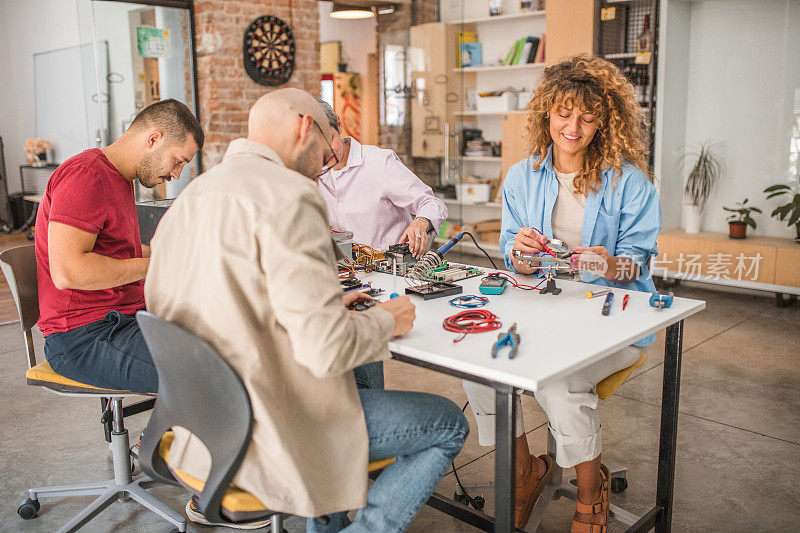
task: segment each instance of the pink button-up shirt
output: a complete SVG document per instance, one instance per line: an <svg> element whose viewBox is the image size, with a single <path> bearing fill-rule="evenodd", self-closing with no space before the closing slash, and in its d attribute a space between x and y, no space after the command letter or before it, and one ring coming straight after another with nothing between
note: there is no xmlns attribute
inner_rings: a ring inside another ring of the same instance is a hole
<svg viewBox="0 0 800 533"><path fill-rule="evenodd" d="M331 170L318 179L318 184L327 205L330 222L335 230L353 231L353 242L359 243L382 249L398 242L412 220L412 215L429 219L436 234L449 213L441 199L435 197L431 188L425 184L401 162L397 155L391 150L369 145L362 145L350 137L350 149L346 165L340 170Z"/></svg>

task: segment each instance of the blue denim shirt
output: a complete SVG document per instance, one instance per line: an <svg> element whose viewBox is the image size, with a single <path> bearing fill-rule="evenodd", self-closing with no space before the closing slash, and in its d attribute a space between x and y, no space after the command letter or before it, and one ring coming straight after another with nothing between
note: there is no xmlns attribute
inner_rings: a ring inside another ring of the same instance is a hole
<svg viewBox="0 0 800 533"><path fill-rule="evenodd" d="M586 272L581 273L583 282L646 292L656 292L648 266L651 257L657 255L657 237L662 225L661 208L656 188L639 169L626 162L622 167L622 175L613 180L615 173L610 167L601 174L602 183L598 191L589 193L586 199L582 229L582 246L604 246L610 255L632 259L639 267L639 279L629 283L613 282ZM510 257L515 236L521 227L535 227L552 239L552 213L558 194L558 182L552 165L552 144L538 171L532 167L538 158L532 156L517 163L510 168L503 183L501 236L499 243L507 267L515 271ZM651 335L633 344L640 346L652 345L656 335Z"/></svg>

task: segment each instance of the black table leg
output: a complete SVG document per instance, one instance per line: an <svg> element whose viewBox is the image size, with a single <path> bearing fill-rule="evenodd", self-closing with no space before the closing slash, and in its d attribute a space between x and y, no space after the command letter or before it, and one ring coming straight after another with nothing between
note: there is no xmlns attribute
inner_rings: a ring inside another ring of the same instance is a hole
<svg viewBox="0 0 800 533"><path fill-rule="evenodd" d="M496 419L495 498L496 507L495 516L495 532L511 532L515 530L514 518L515 504L514 494L515 480L515 473L514 460L515 456L516 410L513 387L497 384L496 389Z"/></svg>
<svg viewBox="0 0 800 533"><path fill-rule="evenodd" d="M656 533L669 533L671 529L676 456L677 434L679 407L679 395L682 353L683 330L684 322L681 321L667 328L663 377L662 405L656 504L661 510L656 521L655 528Z"/></svg>

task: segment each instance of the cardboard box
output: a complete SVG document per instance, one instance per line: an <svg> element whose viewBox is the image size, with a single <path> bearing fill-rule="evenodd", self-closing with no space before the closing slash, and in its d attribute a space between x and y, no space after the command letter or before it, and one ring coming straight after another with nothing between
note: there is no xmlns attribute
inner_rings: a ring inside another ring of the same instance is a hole
<svg viewBox="0 0 800 533"><path fill-rule="evenodd" d="M501 229L501 219L493 219L491 220L487 220L474 223L475 231L479 233L490 232L499 232Z"/></svg>
<svg viewBox="0 0 800 533"><path fill-rule="evenodd" d="M500 231L493 231L491 232L479 232L479 241L492 244L498 246L501 233Z"/></svg>

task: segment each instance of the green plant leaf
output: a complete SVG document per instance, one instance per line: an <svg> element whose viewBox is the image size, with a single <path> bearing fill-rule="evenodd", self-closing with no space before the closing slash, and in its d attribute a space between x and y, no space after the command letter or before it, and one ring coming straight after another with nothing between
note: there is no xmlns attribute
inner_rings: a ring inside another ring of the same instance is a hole
<svg viewBox="0 0 800 533"><path fill-rule="evenodd" d="M759 208L755 207L751 207L751 211L759 213L762 213L762 210Z"/></svg>
<svg viewBox="0 0 800 533"><path fill-rule="evenodd" d="M791 226L800 221L800 209L795 209L792 214L787 223L787 225Z"/></svg>
<svg viewBox="0 0 800 533"><path fill-rule="evenodd" d="M769 199L787 194L787 191L777 191L779 192L774 192L767 196L767 199Z"/></svg>
<svg viewBox="0 0 800 533"><path fill-rule="evenodd" d="M763 192L765 193L770 192L777 191L783 189L787 190L791 190L791 186L784 184L777 184L766 188Z"/></svg>
<svg viewBox="0 0 800 533"><path fill-rule="evenodd" d="M746 223L755 230L756 228L756 224L755 220L748 216L745 220Z"/></svg>

